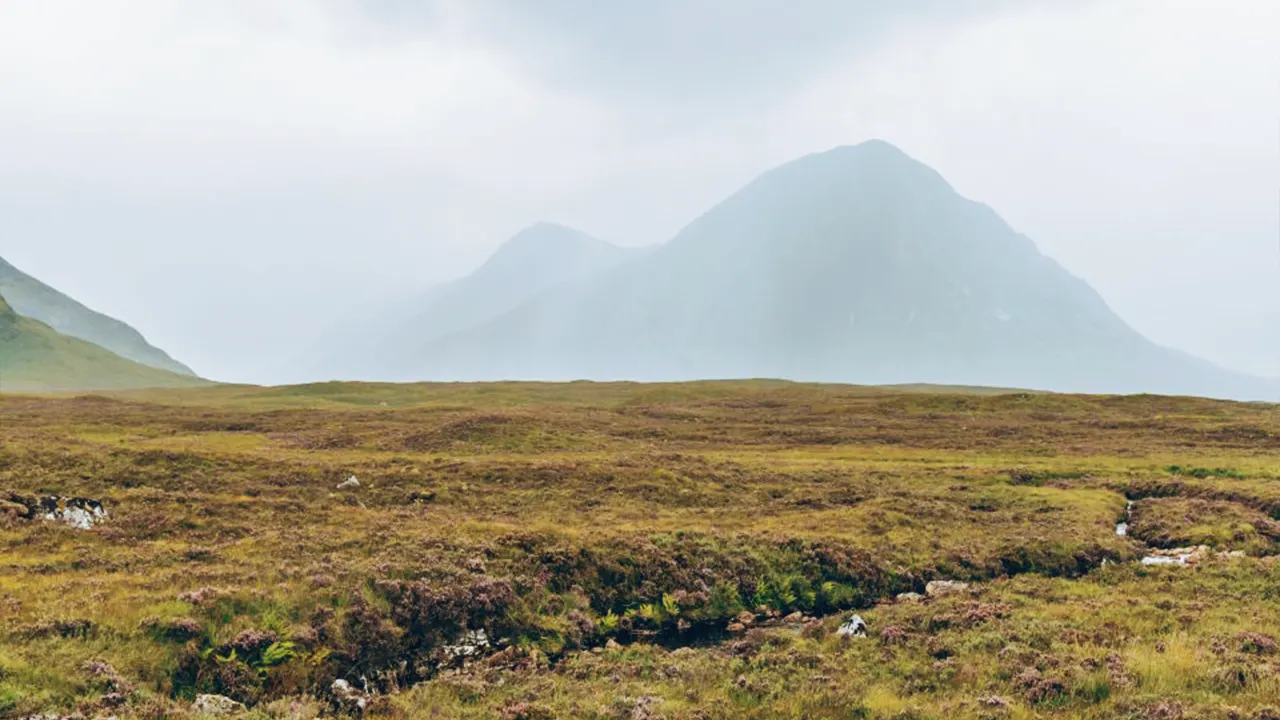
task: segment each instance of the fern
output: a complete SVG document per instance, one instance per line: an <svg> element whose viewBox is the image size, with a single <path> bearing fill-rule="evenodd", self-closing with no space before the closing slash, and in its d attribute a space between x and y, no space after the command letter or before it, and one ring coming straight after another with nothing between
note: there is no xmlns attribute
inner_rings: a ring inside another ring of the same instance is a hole
<svg viewBox="0 0 1280 720"><path fill-rule="evenodd" d="M680 608L678 603L671 594L664 594L662 598L662 610L665 616L670 617L677 617L680 613Z"/></svg>
<svg viewBox="0 0 1280 720"><path fill-rule="evenodd" d="M597 626L600 631L607 634L616 630L619 624L620 620L619 616L610 610L606 615L599 617L597 622Z"/></svg>
<svg viewBox="0 0 1280 720"><path fill-rule="evenodd" d="M280 641L272 644L263 652L259 664L262 667L271 667L285 663L293 659L296 655L294 643L287 641Z"/></svg>

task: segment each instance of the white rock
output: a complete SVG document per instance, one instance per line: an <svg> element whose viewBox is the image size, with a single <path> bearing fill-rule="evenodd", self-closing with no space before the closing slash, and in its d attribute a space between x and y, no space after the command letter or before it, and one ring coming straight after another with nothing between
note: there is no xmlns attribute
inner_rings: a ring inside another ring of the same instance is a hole
<svg viewBox="0 0 1280 720"><path fill-rule="evenodd" d="M867 626L864 620L860 616L855 614L848 619L837 631L837 635L841 637L864 638L867 636Z"/></svg>
<svg viewBox="0 0 1280 720"><path fill-rule="evenodd" d="M452 658L463 657L471 657L490 647L490 642L484 629L466 631L457 644L445 646L443 651Z"/></svg>
<svg viewBox="0 0 1280 720"><path fill-rule="evenodd" d="M351 706L363 711L368 703L368 698L366 694L356 689L346 679L336 679L331 686L331 690L335 698L344 705Z"/></svg>
<svg viewBox="0 0 1280 720"><path fill-rule="evenodd" d="M355 489L360 487L361 485L357 477L353 475L343 482L338 485L336 489L340 490Z"/></svg>
<svg viewBox="0 0 1280 720"><path fill-rule="evenodd" d="M46 521L61 522L70 527L80 530L88 530L107 518L108 514L104 507L97 501L74 498L47 497L43 499L42 506L45 511L42 517Z"/></svg>
<svg viewBox="0 0 1280 720"><path fill-rule="evenodd" d="M970 584L959 581L939 580L929 582L926 586L926 594L931 597L938 597L963 592L968 590Z"/></svg>
<svg viewBox="0 0 1280 720"><path fill-rule="evenodd" d="M903 593L896 596L896 601L900 603L914 602L918 602L924 599L924 598L921 594L913 592L906 592L908 593Z"/></svg>
<svg viewBox="0 0 1280 720"><path fill-rule="evenodd" d="M204 717L227 717L245 711L245 705L221 695L203 694L197 697L193 707L197 714Z"/></svg>

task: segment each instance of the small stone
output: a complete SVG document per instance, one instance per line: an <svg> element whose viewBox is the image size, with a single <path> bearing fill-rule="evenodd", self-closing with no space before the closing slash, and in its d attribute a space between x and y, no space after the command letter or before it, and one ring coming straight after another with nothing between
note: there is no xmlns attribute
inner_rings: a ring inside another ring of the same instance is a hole
<svg viewBox="0 0 1280 720"><path fill-rule="evenodd" d="M926 587L926 594L931 597L939 597L962 592L967 591L969 587L968 583L958 581L941 580L929 582Z"/></svg>
<svg viewBox="0 0 1280 720"><path fill-rule="evenodd" d="M245 711L245 705L225 696L210 694L202 694L197 697L193 707L197 715L204 717L226 717Z"/></svg>
<svg viewBox="0 0 1280 720"><path fill-rule="evenodd" d="M896 596L896 601L900 603L911 603L918 602L924 599L924 598L921 594L913 592L908 592L906 593L902 593Z"/></svg>
<svg viewBox="0 0 1280 720"><path fill-rule="evenodd" d="M346 679L336 679L331 686L331 690L335 698L341 704L349 708L353 708L362 712L367 705L368 699L366 695L352 686Z"/></svg>
<svg viewBox="0 0 1280 720"><path fill-rule="evenodd" d="M606 642L605 648L606 650L613 651L620 650L622 647L615 639L611 638Z"/></svg>
<svg viewBox="0 0 1280 720"><path fill-rule="evenodd" d="M867 626L864 620L860 616L855 614L848 619L837 631L837 635L841 637L864 638L867 636Z"/></svg>
<svg viewBox="0 0 1280 720"><path fill-rule="evenodd" d="M804 617L803 613L797 611L785 617L784 622L788 624L800 624L804 622Z"/></svg>
<svg viewBox="0 0 1280 720"><path fill-rule="evenodd" d="M337 486L337 490L342 490L357 489L361 487L361 483L356 476L352 475L348 479Z"/></svg>
<svg viewBox="0 0 1280 720"><path fill-rule="evenodd" d="M748 611L742 611L736 618L737 623L748 627L754 624L756 620L756 616Z"/></svg>
<svg viewBox="0 0 1280 720"><path fill-rule="evenodd" d="M746 626L741 623L734 622L728 625L727 630L730 633L734 634L738 634L742 633L746 631Z"/></svg>

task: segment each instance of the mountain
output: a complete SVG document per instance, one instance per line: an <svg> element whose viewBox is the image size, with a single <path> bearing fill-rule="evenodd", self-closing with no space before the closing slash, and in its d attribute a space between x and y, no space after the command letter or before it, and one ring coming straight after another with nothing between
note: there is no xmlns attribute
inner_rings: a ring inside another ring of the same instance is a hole
<svg viewBox="0 0 1280 720"><path fill-rule="evenodd" d="M120 356L149 366L184 375L195 376L191 369L173 359L163 351L149 344L137 330L122 322L92 310L19 270L0 257L0 292L18 314L37 320L53 328L59 333L91 342Z"/></svg>
<svg viewBox="0 0 1280 720"><path fill-rule="evenodd" d="M335 377L359 377L363 379L402 380L415 378L417 367L401 360L420 357L430 343L440 337L486 323L551 289L607 271L643 254L642 250L620 248L579 231L544 221L523 230L502 244L488 260L468 276L432 288L412 302L377 313L365 313L362 318L371 326L360 331L364 339L330 344L334 348L327 373Z"/></svg>
<svg viewBox="0 0 1280 720"><path fill-rule="evenodd" d="M126 359L87 341L61 334L44 323L19 315L0 295L0 390L38 392L64 390L99 390L159 387L181 387L208 384L194 376L162 370Z"/></svg>
<svg viewBox="0 0 1280 720"><path fill-rule="evenodd" d="M546 290L573 280L589 277L623 263L635 252L618 247L571 228L544 222L525 229L508 240L478 269L466 277L435 289L426 300L426 307L403 328L408 334L421 338L434 338L477 325L511 310Z"/></svg>
<svg viewBox="0 0 1280 720"><path fill-rule="evenodd" d="M1275 387L1150 343L1114 314L1094 290L1047 257L985 205L961 197L938 173L881 140L804 157L764 174L695 221L673 239L635 261L550 290L481 325L437 339L409 358L418 379L606 379L673 380L698 378L765 377L875 384L922 382L1098 392L1153 392L1241 397L1275 397Z"/></svg>

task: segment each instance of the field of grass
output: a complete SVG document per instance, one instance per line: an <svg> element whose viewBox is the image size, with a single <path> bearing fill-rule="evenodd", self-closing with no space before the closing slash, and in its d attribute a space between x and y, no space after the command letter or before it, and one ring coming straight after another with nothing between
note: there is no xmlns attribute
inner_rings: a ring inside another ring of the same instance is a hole
<svg viewBox="0 0 1280 720"><path fill-rule="evenodd" d="M1087 718L1275 720L1280 717L1280 407L1185 398L1075 396L936 388L879 389L746 381L660 385L598 384L317 385L281 388L215 387L74 397L0 396L0 718L39 714L160 718L190 715L199 694L227 695L260 719L352 714L395 718ZM88 531L45 520L31 509L47 494L100 500L110 516ZM1200 544L1219 551L1191 567L1148 566L1137 562L1153 548ZM846 638L836 631L853 611L867 622L867 638ZM936 579L970 583L945 596L925 592Z"/></svg>

